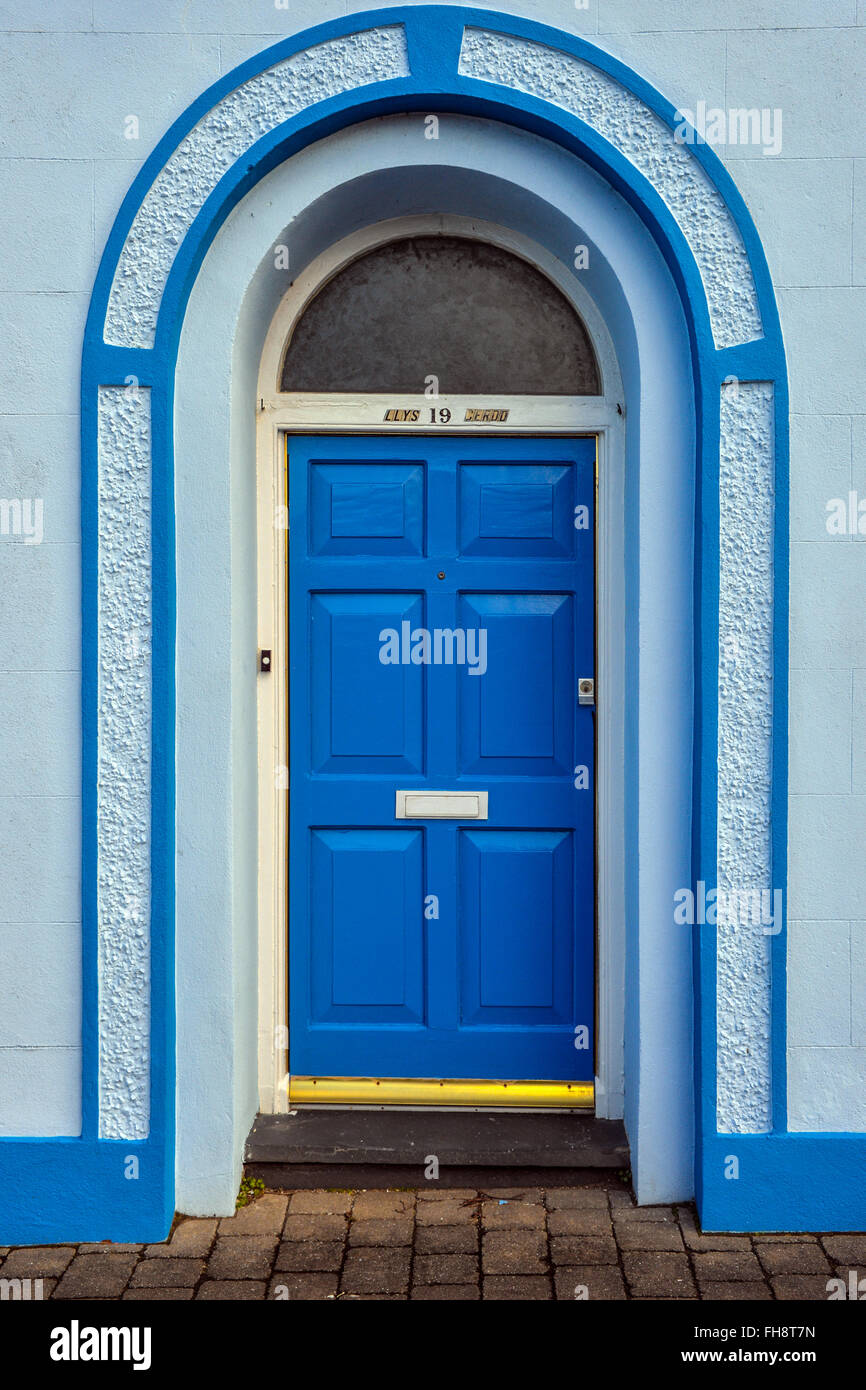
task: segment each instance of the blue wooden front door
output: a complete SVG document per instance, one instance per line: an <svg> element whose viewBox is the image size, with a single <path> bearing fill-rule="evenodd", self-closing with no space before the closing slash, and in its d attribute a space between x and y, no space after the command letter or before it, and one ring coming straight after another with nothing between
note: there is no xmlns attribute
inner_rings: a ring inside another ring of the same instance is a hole
<svg viewBox="0 0 866 1390"><path fill-rule="evenodd" d="M578 678L594 676L594 439L393 437L289 438L290 593L290 1069L296 1075L592 1081L594 1002L594 710L578 703ZM398 791L487 792L487 819L449 819L417 818L396 819Z"/></svg>

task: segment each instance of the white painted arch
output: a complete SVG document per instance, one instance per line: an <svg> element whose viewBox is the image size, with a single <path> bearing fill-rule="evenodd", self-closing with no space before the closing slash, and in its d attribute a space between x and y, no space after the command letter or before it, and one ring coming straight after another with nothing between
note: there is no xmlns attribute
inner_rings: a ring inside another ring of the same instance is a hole
<svg viewBox="0 0 866 1390"><path fill-rule="evenodd" d="M626 1077L625 1111L639 1195L645 1202L691 1195L693 1138L691 941L670 927L671 884L689 883L691 826L693 414L688 338L678 295L659 252L636 215L592 171L556 146L497 123L443 115L439 142L419 139L417 117L389 117L349 128L302 152L272 172L235 208L210 247L190 297L177 362L175 427L179 650L197 658L177 663L177 794L178 1208L199 1213L228 1210L236 1190L243 1139L257 1108L257 954L258 798L256 728L256 646L273 646L273 610L262 612L256 570L262 491L256 487L256 400L261 398L259 368L267 336L287 287L274 268L273 246L289 243L299 274L336 244L391 217L466 217L522 244L567 283L570 250L579 241L590 249L590 267L570 290L600 345L608 335L621 374L626 416L619 476L614 448L608 453L603 582L608 586L612 736L621 738L619 810L612 796L607 844L632 836L633 881L619 868L611 874L611 921L619 913L624 960L610 958L611 995L625 1001L625 1053L618 1078L613 1052L623 1026L607 1019L607 1106L616 1114ZM630 588L622 557L637 546L639 584ZM670 547L669 524L679 528L678 547Z"/></svg>

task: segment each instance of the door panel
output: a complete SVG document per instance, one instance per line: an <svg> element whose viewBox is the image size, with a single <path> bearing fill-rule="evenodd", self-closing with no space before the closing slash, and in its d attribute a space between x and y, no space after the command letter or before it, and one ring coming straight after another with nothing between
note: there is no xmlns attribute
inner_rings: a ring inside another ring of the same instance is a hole
<svg viewBox="0 0 866 1390"><path fill-rule="evenodd" d="M486 630L487 668L483 676L461 682L462 771L486 777L529 774L567 777L574 744L572 694L575 687L573 667L573 603L570 594L482 594L462 597L461 620L466 626Z"/></svg>
<svg viewBox="0 0 866 1390"><path fill-rule="evenodd" d="M311 934L313 999L312 1022L365 1022L372 1011L380 1022L423 1021L424 983L423 932L417 909L423 886L423 835L419 829L355 830L313 830L311 840Z"/></svg>
<svg viewBox="0 0 866 1390"><path fill-rule="evenodd" d="M466 1025L491 1024L537 1025L569 1023L573 1007L573 851L571 832L467 830L460 833L462 1023Z"/></svg>
<svg viewBox="0 0 866 1390"><path fill-rule="evenodd" d="M459 473L461 538L461 553L468 555L527 556L571 556L573 521L573 465L464 463Z"/></svg>
<svg viewBox="0 0 866 1390"><path fill-rule="evenodd" d="M593 710L577 704L577 678L594 674L594 439L548 440L437 437L336 439L318 437L289 440L290 572L290 1068L298 1075L592 1080L594 992ZM397 790L487 791L487 821L395 820Z"/></svg>
<svg viewBox="0 0 866 1390"><path fill-rule="evenodd" d="M423 674L418 665L383 666L378 660L378 645L371 644L370 634L390 627L399 631L404 621L415 627L423 625L424 598L421 594L311 593L309 608L310 675L315 685L311 704L312 766L316 772L354 776L424 771L423 709Z"/></svg>
<svg viewBox="0 0 866 1390"><path fill-rule="evenodd" d="M368 463L313 463L310 474L310 554L376 555L419 554L423 552L424 518L424 466L418 464L378 460Z"/></svg>

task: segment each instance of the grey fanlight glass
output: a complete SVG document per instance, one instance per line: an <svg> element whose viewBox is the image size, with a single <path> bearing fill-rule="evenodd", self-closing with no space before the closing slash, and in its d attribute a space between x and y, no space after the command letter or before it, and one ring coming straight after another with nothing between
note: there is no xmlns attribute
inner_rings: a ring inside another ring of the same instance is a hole
<svg viewBox="0 0 866 1390"><path fill-rule="evenodd" d="M487 243L454 236L420 236L393 241L358 258L328 281L304 311L286 348L281 375L280 391L421 394L433 376L441 394L600 396L600 375L587 329L571 304L547 277L520 257Z"/></svg>

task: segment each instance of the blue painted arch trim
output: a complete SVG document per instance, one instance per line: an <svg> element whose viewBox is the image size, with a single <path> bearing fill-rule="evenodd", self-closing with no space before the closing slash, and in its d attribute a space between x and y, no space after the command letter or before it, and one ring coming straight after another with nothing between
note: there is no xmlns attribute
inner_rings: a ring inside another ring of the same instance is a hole
<svg viewBox="0 0 866 1390"><path fill-rule="evenodd" d="M765 335L756 341L719 352L713 341L703 284L686 238L657 191L615 148L584 122L548 102L457 73L463 28L477 27L547 45L595 65L635 95L673 129L676 109L632 70L580 38L522 19L482 10L436 5L375 10L315 26L260 53L212 85L175 122L149 157L124 199L97 272L84 338L81 389L82 414L84 923L84 1032L83 1133L79 1139L0 1141L0 1173L22 1170L6 1193L34 1181L28 1158L36 1145L41 1156L39 1200L0 1230L3 1242L57 1239L156 1239L167 1230L173 1207L174 1119L174 545L172 429L174 372L186 303L205 252L231 209L268 170L320 138L359 121L396 112L436 110L483 116L538 134L572 152L599 171L639 214L660 247L680 294L690 337L697 407L698 489L696 524L696 656L694 877L715 882L717 729L719 392L726 376L776 383L776 584L773 815L774 882L786 882L787 594L787 389L783 344L769 271L755 228L734 183L709 146L690 149L718 190L742 236L754 278ZM106 1178L100 1174L116 1141L99 1141L96 935L97 569L97 387L123 383L130 374L151 389L153 449L152 514L153 543L152 962L151 1131L147 1140L121 1146L143 1157L134 1208L122 1186L96 1221L88 1193ZM105 345L103 327L114 272L130 227L157 174L181 140L213 105L262 70L314 44L378 26L405 26L411 76L358 88L310 107L252 145L217 185L194 220L176 256L162 299L153 349L134 350ZM700 1099L697 1138L699 1199L724 1204L724 1190L701 1160L715 1134L715 942L710 928L696 944L696 1083ZM773 1008L774 1133L782 1137L785 1125L784 933L774 939Z"/></svg>

